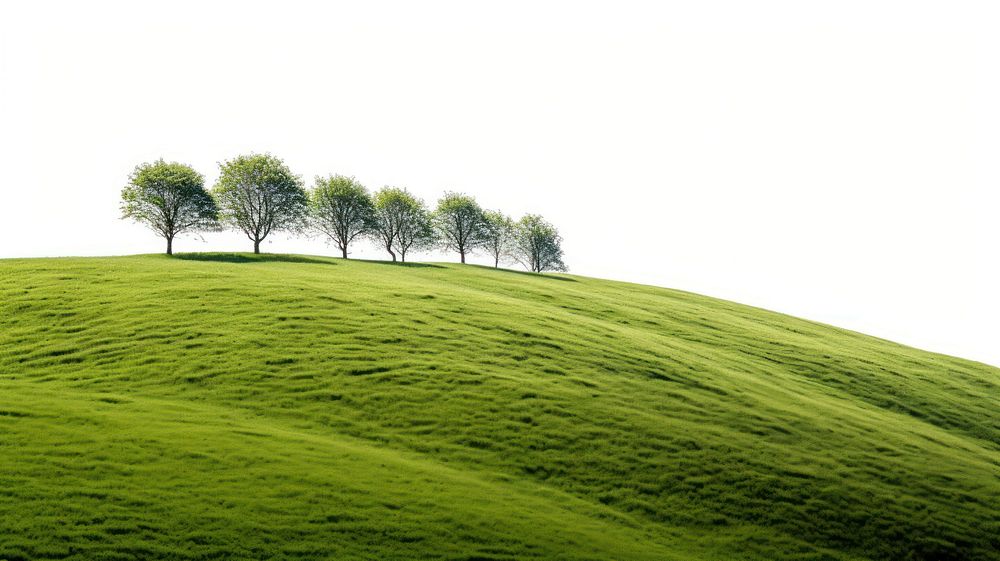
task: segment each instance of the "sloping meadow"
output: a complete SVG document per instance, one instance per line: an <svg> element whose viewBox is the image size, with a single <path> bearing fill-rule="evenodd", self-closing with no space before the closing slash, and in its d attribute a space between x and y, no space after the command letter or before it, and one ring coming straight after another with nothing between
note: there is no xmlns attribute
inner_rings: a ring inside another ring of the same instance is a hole
<svg viewBox="0 0 1000 561"><path fill-rule="evenodd" d="M745 306L671 290L564 275L539 275L448 264L396 264L275 255L193 254L174 256L0 261L0 559L764 559L1000 559L1000 370Z"/></svg>

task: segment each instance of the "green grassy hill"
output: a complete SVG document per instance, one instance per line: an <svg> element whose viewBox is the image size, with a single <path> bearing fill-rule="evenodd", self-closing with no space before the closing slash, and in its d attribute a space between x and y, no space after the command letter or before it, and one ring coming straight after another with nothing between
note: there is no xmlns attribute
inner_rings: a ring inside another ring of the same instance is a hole
<svg viewBox="0 0 1000 561"><path fill-rule="evenodd" d="M671 290L564 275L536 275L449 264L398 265L307 257L200 254L195 255L0 261L0 559L438 559L459 560L1000 559L1000 370L733 303Z"/></svg>

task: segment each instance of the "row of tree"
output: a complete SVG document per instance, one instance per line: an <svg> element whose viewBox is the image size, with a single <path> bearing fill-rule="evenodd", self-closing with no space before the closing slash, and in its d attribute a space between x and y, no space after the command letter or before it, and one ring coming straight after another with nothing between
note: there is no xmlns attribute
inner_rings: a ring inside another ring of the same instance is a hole
<svg viewBox="0 0 1000 561"><path fill-rule="evenodd" d="M123 217L143 223L167 241L167 254L172 254L174 237L185 232L215 231L228 227L242 231L253 244L255 253L260 253L260 243L273 232L318 233L330 239L347 259L352 242L365 237L386 250L393 260L405 261L409 252L439 248L458 253L463 264L470 252L483 251L491 257L496 268L505 260L517 261L534 272L567 270L562 259L561 238L557 230L540 216L528 214L516 222L501 212L483 210L471 195L447 192L432 210L405 189L387 186L372 194L354 178L338 175L316 178L313 188L306 190L302 182L280 159L268 154L250 154L221 163L219 180L210 191L205 188L203 176L188 165L160 160L137 165L121 195Z"/></svg>

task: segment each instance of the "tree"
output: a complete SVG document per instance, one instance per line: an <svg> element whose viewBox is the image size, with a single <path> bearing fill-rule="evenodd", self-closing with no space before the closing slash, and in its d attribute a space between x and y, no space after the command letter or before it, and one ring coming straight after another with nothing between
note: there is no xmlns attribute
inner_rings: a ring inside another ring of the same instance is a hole
<svg viewBox="0 0 1000 561"><path fill-rule="evenodd" d="M396 249L400 252L400 261L405 262L407 253L410 249L421 250L433 248L437 241L430 213L426 209L418 199L418 205L409 212L401 223L399 231L396 237Z"/></svg>
<svg viewBox="0 0 1000 561"><path fill-rule="evenodd" d="M547 270L563 271L567 269L562 260L561 238L556 228L537 215L526 215L516 224L514 242L514 255L516 259L533 272L541 273Z"/></svg>
<svg viewBox="0 0 1000 561"><path fill-rule="evenodd" d="M479 245L484 249L494 258L494 267L498 268L500 260L512 253L515 230L515 225L512 219L498 211L484 211L483 216L483 235Z"/></svg>
<svg viewBox="0 0 1000 561"><path fill-rule="evenodd" d="M299 177L293 174L281 159L267 154L240 155L229 161L220 164L220 177L213 189L213 194L218 202L222 219L245 233L254 244L254 253L260 253L260 242L274 231L299 231L305 223L308 198Z"/></svg>
<svg viewBox="0 0 1000 561"><path fill-rule="evenodd" d="M175 162L168 163L161 159L151 163L144 163L137 166L130 176L128 185L121 192L121 205L122 217L146 224L152 230L167 240L166 255L172 255L173 241L177 235L188 231L211 230L218 228L218 210L214 200L205 189L203 176L187 165Z"/></svg>
<svg viewBox="0 0 1000 561"><path fill-rule="evenodd" d="M411 249L418 249L429 247L433 242L433 230L429 216L422 202L411 195L407 190L387 186L375 193L374 198L375 213L370 236L388 251L393 261L397 261L397 251L401 260L405 262L406 253Z"/></svg>
<svg viewBox="0 0 1000 561"><path fill-rule="evenodd" d="M472 197L461 194L448 192L440 199L436 210L433 216L434 225L445 249L459 251L461 263L466 263L466 254L483 242L485 233L483 211Z"/></svg>
<svg viewBox="0 0 1000 561"><path fill-rule="evenodd" d="M375 209L371 197L366 188L353 178L340 175L333 175L326 178L316 177L314 186L309 195L311 222L312 226L333 240L341 251L344 259L348 259L348 246L355 238L368 232L373 223Z"/></svg>

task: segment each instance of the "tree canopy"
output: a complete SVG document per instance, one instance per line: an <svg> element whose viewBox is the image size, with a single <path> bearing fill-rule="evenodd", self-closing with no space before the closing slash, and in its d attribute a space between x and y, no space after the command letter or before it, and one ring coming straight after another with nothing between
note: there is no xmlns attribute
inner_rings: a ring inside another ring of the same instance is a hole
<svg viewBox="0 0 1000 561"><path fill-rule="evenodd" d="M402 222L396 239L395 246L400 255L400 260L405 263L407 254L411 249L420 250L425 250L433 248L437 240L429 212L428 212L421 202L416 208L415 206Z"/></svg>
<svg viewBox="0 0 1000 561"><path fill-rule="evenodd" d="M254 244L254 253L260 253L260 242L274 231L296 231L301 229L305 222L308 198L299 177L294 175L281 159L268 154L252 154L240 156L220 164L220 177L213 189L213 193L218 202L223 220L243 231Z"/></svg>
<svg viewBox="0 0 1000 561"><path fill-rule="evenodd" d="M397 253L400 260L405 262L406 253L412 249L422 249L432 246L434 239L433 230L429 215L422 202L404 189L386 186L374 194L374 206L375 210L373 224L370 235L387 250L393 261L397 261Z"/></svg>
<svg viewBox="0 0 1000 561"><path fill-rule="evenodd" d="M494 267L498 268L501 260L510 255L514 248L515 222L500 211L484 211L483 218L482 238L479 245L494 259Z"/></svg>
<svg viewBox="0 0 1000 561"><path fill-rule="evenodd" d="M219 164L220 176L211 191L206 191L203 176L185 164L161 160L136 166L121 194L122 217L145 224L167 240L167 254L172 254L174 237L184 232L219 230L223 225L242 231L253 244L255 254L260 252L260 243L277 231L300 233L308 229L332 240L346 260L352 243L362 236L370 239L389 253L393 261L404 261L412 251L439 249L458 252L463 265L471 252L483 251L492 258L495 268L503 261L520 263L533 272L564 271L562 239L555 227L537 215L527 215L516 222L499 211L484 211L471 195L446 191L433 211L405 188L386 186L372 194L355 178L342 175L317 176L309 191L281 159L269 154L245 154Z"/></svg>
<svg viewBox="0 0 1000 561"><path fill-rule="evenodd" d="M310 193L309 203L312 227L333 240L342 253L343 258L348 258L348 247L353 240L369 231L373 226L375 209L371 196L363 185L352 177L340 175L332 175L326 178L316 177L315 186Z"/></svg>
<svg viewBox="0 0 1000 561"><path fill-rule="evenodd" d="M473 197L458 193L448 192L439 200L438 205L433 215L433 222L440 240L445 249L459 252L461 264L466 262L466 254L476 247L483 243L486 232L483 211Z"/></svg>
<svg viewBox="0 0 1000 561"><path fill-rule="evenodd" d="M214 200L205 189L203 176L187 165L175 162L166 162L162 159L150 163L144 163L137 166L130 176L128 183L121 192L121 217L143 223L167 241L167 255L173 254L173 239L183 232L211 230L218 228L218 210Z"/></svg>
<svg viewBox="0 0 1000 561"><path fill-rule="evenodd" d="M563 252L561 246L562 239L555 227L546 221L541 216L528 214L516 223L514 241L514 257L532 272L557 271L565 271L566 267L562 260Z"/></svg>

